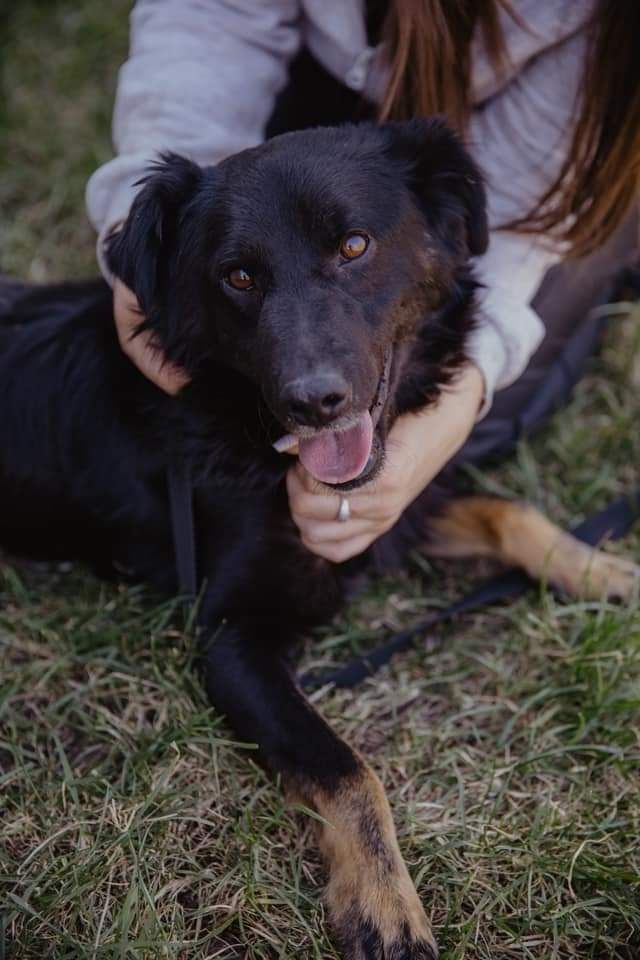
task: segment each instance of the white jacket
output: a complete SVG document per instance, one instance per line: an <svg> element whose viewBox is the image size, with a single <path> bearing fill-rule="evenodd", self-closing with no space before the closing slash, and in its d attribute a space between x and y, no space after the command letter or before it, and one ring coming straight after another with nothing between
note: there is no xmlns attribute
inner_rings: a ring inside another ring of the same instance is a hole
<svg viewBox="0 0 640 960"><path fill-rule="evenodd" d="M98 232L98 257L107 276L101 252L103 238L112 227L126 217L136 189L133 185L159 151L172 150L203 164L212 164L232 153L259 143L277 95L286 83L289 60L305 44L326 69L351 88L378 102L387 80L380 49L367 46L363 0L138 0L131 15L130 57L120 70L113 129L117 157L98 169L87 184L88 215ZM553 180L567 151L578 105L586 38L586 24L593 0L514 0L514 8L527 24L526 31L505 13L500 13L511 65L505 77L497 78L478 38L474 41L472 76L473 111L468 143L487 180L491 237L489 252L477 261L477 274L486 288L482 297L483 317L470 345L470 354L485 375L486 395L482 413L489 409L494 389L504 388L518 378L544 335L543 323L529 304L547 270L562 254L524 235L496 229L515 216L525 213Z"/></svg>

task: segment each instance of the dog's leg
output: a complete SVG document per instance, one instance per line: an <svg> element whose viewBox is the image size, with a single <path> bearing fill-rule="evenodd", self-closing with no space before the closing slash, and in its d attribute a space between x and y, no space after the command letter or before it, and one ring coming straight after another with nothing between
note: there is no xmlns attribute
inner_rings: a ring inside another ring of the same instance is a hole
<svg viewBox="0 0 640 960"><path fill-rule="evenodd" d="M327 901L334 930L348 960L433 960L437 955L429 924L399 850L388 801L380 781L366 763L324 722L296 687L275 651L282 641L271 633L280 626L247 622L233 625L228 623L208 646L204 658L208 696L244 740L258 744L262 761L280 776L289 795L319 814L318 832L319 844L329 870Z"/></svg>
<svg viewBox="0 0 640 960"><path fill-rule="evenodd" d="M460 557L467 556L490 556L507 564L520 566L533 578L545 580L573 596L599 599L605 597L624 599L631 597L640 577L640 567L622 558L605 553L580 541L554 524L535 508L524 503L483 496L472 496L453 500L446 505L441 515L428 521L427 552L434 556Z"/></svg>

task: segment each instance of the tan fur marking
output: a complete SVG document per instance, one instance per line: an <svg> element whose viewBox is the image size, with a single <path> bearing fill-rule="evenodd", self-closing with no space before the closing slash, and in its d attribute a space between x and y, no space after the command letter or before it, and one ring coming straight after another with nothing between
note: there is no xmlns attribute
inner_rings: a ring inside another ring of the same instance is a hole
<svg viewBox="0 0 640 960"><path fill-rule="evenodd" d="M598 599L604 596L627 599L633 595L640 578L640 567L622 558L608 554L581 542L555 525L531 505L494 498L477 496L453 501L447 506L443 515L429 522L429 538L426 551L435 556L459 557L466 556L490 556L508 564L520 566L533 578L546 580L573 596Z"/></svg>
<svg viewBox="0 0 640 960"><path fill-rule="evenodd" d="M297 784L298 791L317 811L325 822L318 825L318 842L329 869L326 899L334 929L349 957L361 958L363 930L371 930L380 940L385 956L435 958L437 953L430 926L399 849L391 812L383 786L370 768L363 761L360 773L341 784L334 793L310 784Z"/></svg>

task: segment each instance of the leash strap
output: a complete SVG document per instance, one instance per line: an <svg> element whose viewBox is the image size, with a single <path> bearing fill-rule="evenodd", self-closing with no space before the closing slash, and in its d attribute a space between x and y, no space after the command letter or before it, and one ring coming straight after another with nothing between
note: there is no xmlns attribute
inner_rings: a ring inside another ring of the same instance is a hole
<svg viewBox="0 0 640 960"><path fill-rule="evenodd" d="M328 684L344 688L353 687L374 674L397 653L408 649L417 635L423 635L435 626L448 621L459 615L522 596L534 586L534 581L519 569L512 569L484 581L459 600L425 619L394 635L362 657L355 658L344 666L334 671L309 672L299 678L300 685L307 690L313 690ZM198 589L192 483L188 469L182 461L177 460L168 470L168 483L177 574L180 593L195 598ZM575 537L593 546L605 539L619 539L627 533L640 514L640 486L633 494L619 498L601 511L589 517L571 531Z"/></svg>
<svg viewBox="0 0 640 960"><path fill-rule="evenodd" d="M186 596L195 597L198 590L194 516L193 509L193 490L189 470L182 460L177 459L168 469L168 484L172 531L179 592Z"/></svg>
<svg viewBox="0 0 640 960"><path fill-rule="evenodd" d="M395 634L391 638L362 657L355 658L343 667L335 671L306 673L299 678L300 685L307 690L312 690L328 684L344 688L355 686L387 664L396 653L408 649L416 636L424 634L436 625L450 620L457 615L474 611L480 608L521 596L534 586L534 581L519 569L512 569L486 580L458 601L405 630ZM618 539L625 535L640 514L640 487L634 494L620 498L601 511L588 518L572 530L574 536L586 543L595 545L604 539Z"/></svg>

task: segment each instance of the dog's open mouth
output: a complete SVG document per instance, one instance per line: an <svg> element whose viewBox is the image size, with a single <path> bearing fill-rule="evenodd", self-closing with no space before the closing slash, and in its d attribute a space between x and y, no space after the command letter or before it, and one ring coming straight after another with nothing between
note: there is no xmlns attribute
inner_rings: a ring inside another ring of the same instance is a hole
<svg viewBox="0 0 640 960"><path fill-rule="evenodd" d="M295 434L289 434L279 439L273 446L280 452L290 451L297 444L299 459L308 472L320 482L332 485L349 484L360 478L368 478L376 466L381 454L381 442L375 434L388 397L393 352L391 348L387 354L372 406L358 414L351 414L336 421L326 428L316 429L304 428Z"/></svg>

